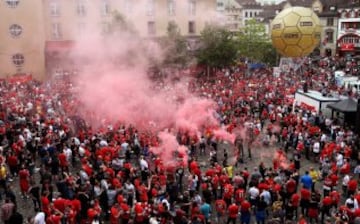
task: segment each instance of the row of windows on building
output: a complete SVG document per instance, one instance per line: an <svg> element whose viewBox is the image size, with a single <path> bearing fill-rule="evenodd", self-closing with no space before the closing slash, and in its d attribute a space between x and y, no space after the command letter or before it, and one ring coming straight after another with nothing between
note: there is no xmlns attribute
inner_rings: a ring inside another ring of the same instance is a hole
<svg viewBox="0 0 360 224"><path fill-rule="evenodd" d="M11 8L14 8L18 6L19 2L19 0L5 0L6 4Z"/></svg>
<svg viewBox="0 0 360 224"><path fill-rule="evenodd" d="M61 15L61 11L60 0L52 0L49 4L50 11L50 15L56 17ZM75 11L78 16L87 16L87 6L86 2L82 0L77 0L76 7ZM147 0L147 2L144 9L146 13L146 15L151 16L155 15L156 4L156 0ZM112 8L108 0L102 0L100 9L102 16L107 16L111 14ZM176 0L167 0L167 10L169 16L176 16ZM188 14L193 16L196 15L196 0L187 0L188 8ZM130 0L124 0L124 11L128 13L132 13L134 6L134 1Z"/></svg>
<svg viewBox="0 0 360 224"><path fill-rule="evenodd" d="M259 12L255 11L254 12L252 11L245 11L245 16L244 14L245 18L251 18L255 17L259 15Z"/></svg>
<svg viewBox="0 0 360 224"><path fill-rule="evenodd" d="M62 39L62 28L60 23L52 23L52 39L59 40L57 39ZM156 22L154 21L148 21L147 24L147 34L152 36L157 34L156 27ZM195 21L189 21L188 24L188 34L191 35L196 34L196 25ZM110 32L111 26L110 28L110 23L102 23L101 29L101 33L103 34L107 34ZM84 23L79 23L77 29L80 35L86 32L86 24Z"/></svg>
<svg viewBox="0 0 360 224"><path fill-rule="evenodd" d="M354 9L350 11L347 11L345 10L340 13L340 17L343 18L355 18L359 17L360 12L358 10L354 10Z"/></svg>

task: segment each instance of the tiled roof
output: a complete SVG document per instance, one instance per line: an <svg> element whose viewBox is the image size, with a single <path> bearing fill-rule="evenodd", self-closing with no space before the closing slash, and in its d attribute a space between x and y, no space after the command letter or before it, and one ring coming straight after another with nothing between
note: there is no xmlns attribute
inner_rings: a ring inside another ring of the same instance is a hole
<svg viewBox="0 0 360 224"><path fill-rule="evenodd" d="M292 5L290 6L298 6L307 7L311 7L313 2L313 0L288 0L286 1Z"/></svg>
<svg viewBox="0 0 360 224"><path fill-rule="evenodd" d="M267 5L263 6L263 13L262 11L259 15L259 17L264 19L266 21L275 17L278 10L279 13L283 8L286 3L287 2L282 2L282 3L275 5Z"/></svg>
<svg viewBox="0 0 360 224"><path fill-rule="evenodd" d="M241 5L252 4L253 3L254 4L258 3L254 0L236 0L237 3Z"/></svg>

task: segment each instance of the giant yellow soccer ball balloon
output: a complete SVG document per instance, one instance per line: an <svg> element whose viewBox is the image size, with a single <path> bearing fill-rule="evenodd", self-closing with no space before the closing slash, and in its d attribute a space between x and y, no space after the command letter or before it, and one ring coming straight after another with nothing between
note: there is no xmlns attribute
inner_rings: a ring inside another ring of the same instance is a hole
<svg viewBox="0 0 360 224"><path fill-rule="evenodd" d="M320 21L318 17L311 9L302 7L292 7L283 10L275 17L271 24L271 37L273 46L275 47L280 54L286 57L303 57L309 55L315 48L319 44L321 36L321 28Z"/></svg>

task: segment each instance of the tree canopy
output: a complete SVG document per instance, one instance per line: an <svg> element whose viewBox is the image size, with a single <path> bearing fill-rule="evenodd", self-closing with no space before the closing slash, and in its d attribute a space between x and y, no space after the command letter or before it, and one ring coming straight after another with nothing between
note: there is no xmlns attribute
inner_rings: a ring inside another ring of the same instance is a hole
<svg viewBox="0 0 360 224"><path fill-rule="evenodd" d="M255 18L247 21L246 25L242 28L236 37L238 49L239 56L246 57L252 60L269 64L275 64L276 58L276 51L271 42L270 38L266 32L265 24L258 22Z"/></svg>
<svg viewBox="0 0 360 224"><path fill-rule="evenodd" d="M181 67L185 66L188 60L187 43L186 39L183 35L182 37L180 30L178 26L175 22L171 21L168 25L167 30L167 36L162 39L161 44L163 48L165 53L163 63L164 66L177 67L177 66Z"/></svg>
<svg viewBox="0 0 360 224"><path fill-rule="evenodd" d="M201 33L200 40L201 42L201 46L197 54L198 64L209 66L211 68L220 68L232 65L236 61L237 55L237 47L233 37L234 37L233 33L232 33L223 27L212 25L207 25Z"/></svg>

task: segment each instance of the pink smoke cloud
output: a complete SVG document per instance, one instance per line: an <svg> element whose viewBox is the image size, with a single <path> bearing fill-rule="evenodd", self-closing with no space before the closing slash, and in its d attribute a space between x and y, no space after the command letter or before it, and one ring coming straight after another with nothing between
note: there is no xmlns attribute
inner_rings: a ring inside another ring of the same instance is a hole
<svg viewBox="0 0 360 224"><path fill-rule="evenodd" d="M233 144L235 143L236 135L234 134L232 134L228 132L222 128L218 129L217 129L213 131L214 136L219 139L226 141L228 141L228 142Z"/></svg>
<svg viewBox="0 0 360 224"><path fill-rule="evenodd" d="M72 53L72 59L79 69L78 75L74 77L78 87L76 93L81 103L78 109L93 127L99 127L104 119L108 122L119 122L133 125L139 129L157 133L160 141L160 146L151 150L156 153L160 153L164 161L173 161L175 151L186 154L187 148L179 145L174 134L163 130L172 129L186 131L195 135L199 135L208 127L215 129L218 138L234 142L235 137L220 128L220 124L215 115L216 103L209 99L205 99L191 93L188 88L189 78L180 77L179 81L166 80L161 84L150 79L147 73L152 60L161 61L164 53L156 42L142 39L134 34L129 35L126 31L107 36L97 35L97 31L92 31L78 40L75 49Z"/></svg>
<svg viewBox="0 0 360 224"><path fill-rule="evenodd" d="M171 133L166 131L163 131L158 133L158 137L160 141L160 145L157 147L151 147L150 150L154 153L160 156L165 166L166 165L173 165L173 163L175 163L179 162L179 158L181 158L184 165L185 164L186 164L188 159L187 152L187 147L179 145L176 138L174 134Z"/></svg>

